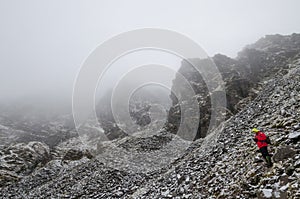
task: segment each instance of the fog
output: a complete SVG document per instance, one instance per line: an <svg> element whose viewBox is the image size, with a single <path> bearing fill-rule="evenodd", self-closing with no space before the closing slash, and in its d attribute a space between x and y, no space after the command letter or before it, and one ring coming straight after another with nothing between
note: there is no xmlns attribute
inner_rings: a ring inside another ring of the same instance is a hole
<svg viewBox="0 0 300 199"><path fill-rule="evenodd" d="M300 33L300 18L299 14L300 0L255 0L249 1L233 0L219 1L215 0L199 1L195 0L191 1L168 0L164 1L153 0L149 1L129 0L125 1L105 0L96 1L72 0L61 1L55 0L48 1L32 0L25 1L19 0L0 0L0 7L0 100L2 104L10 103L16 106L26 104L35 105L61 111L60 106L70 110L72 98L73 85L81 66L92 51L100 44L115 35L135 29L148 27L168 29L184 34L195 41L211 56L217 53L221 53L233 57L246 45L254 42L266 34L290 34L294 32ZM154 57L164 63L171 65L176 69L181 65L179 57L162 54L158 55L150 51L143 54L134 55L117 63L112 73L120 73L117 66L132 66L150 62L149 58ZM109 87L111 80L107 79L106 83Z"/></svg>

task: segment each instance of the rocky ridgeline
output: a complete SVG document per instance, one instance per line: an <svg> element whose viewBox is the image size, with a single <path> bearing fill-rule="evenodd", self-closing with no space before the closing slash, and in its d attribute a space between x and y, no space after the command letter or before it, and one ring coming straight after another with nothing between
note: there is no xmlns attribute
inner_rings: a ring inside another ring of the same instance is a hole
<svg viewBox="0 0 300 199"><path fill-rule="evenodd" d="M237 58L233 59L221 54L215 55L212 59L221 73L224 83L227 101L227 118L235 114L242 109L252 100L257 96L257 94L261 89L264 82L275 77L279 77L287 73L293 65L291 63L300 57L300 34L293 34L288 36L276 35L269 35L261 39L254 44L248 46L238 54ZM206 60L194 59L182 60L182 65L179 71L189 82L196 94L195 98L198 100L199 108L201 115L197 137L195 138L206 137L210 122L211 108L211 95L217 94L218 89L209 94L207 87L208 82L205 82L202 77L194 68L190 63L194 64L199 68L204 67L209 67L211 63ZM170 132L177 132L180 120L180 106L178 103L178 99L172 96L173 106L170 108L167 126ZM187 88L181 85L180 79L180 75L174 79L173 89L181 89L183 93ZM209 74L209 84L214 84L217 75L213 74ZM183 99L187 101L190 99Z"/></svg>

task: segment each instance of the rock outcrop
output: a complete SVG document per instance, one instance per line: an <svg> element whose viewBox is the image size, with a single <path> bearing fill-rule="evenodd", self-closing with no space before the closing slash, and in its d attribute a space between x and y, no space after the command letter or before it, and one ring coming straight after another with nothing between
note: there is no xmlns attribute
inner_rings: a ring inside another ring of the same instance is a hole
<svg viewBox="0 0 300 199"><path fill-rule="evenodd" d="M274 35L269 35L261 39L254 44L248 46L242 51L238 55L237 59L232 59L224 55L219 54L215 55L212 59L221 73L224 82L227 101L227 118L228 118L235 114L247 105L252 100L257 96L257 93L261 90L263 82L275 77L279 77L287 73L293 66L292 62L300 57L300 34L293 34L288 36ZM195 98L198 100L201 119L200 119L198 132L195 138L206 137L210 120L211 110L211 102L210 98L215 92L209 93L207 87L208 82L205 82L202 77L190 63L195 63L196 67L208 67L211 62L198 59L191 59L187 60L183 60L182 65L178 72L181 73L174 79L173 90L182 87L182 92L187 89L180 85L180 77L181 75L185 77L193 88L196 94ZM175 96L171 95L172 97L173 105L170 110L167 124L166 125L170 131L176 133L181 118L180 115L180 107ZM212 74L210 78L205 81L214 81L216 75Z"/></svg>
<svg viewBox="0 0 300 199"><path fill-rule="evenodd" d="M45 144L38 142L29 142L28 144L22 143L13 144L1 150L0 155L1 153L0 160L0 170L1 174L0 179L0 186L4 186L20 179L22 176L30 174L36 167L41 167L47 163L50 159L50 151L49 147Z"/></svg>

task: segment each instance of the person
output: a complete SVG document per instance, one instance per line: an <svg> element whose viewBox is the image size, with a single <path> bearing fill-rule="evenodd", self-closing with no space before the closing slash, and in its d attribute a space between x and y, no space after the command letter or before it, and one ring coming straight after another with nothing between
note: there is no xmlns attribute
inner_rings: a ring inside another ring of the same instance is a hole
<svg viewBox="0 0 300 199"><path fill-rule="evenodd" d="M262 132L256 128L253 128L252 131L253 132L255 133L255 137L253 139L256 143L263 157L267 163L268 168L269 167L272 167L273 163L272 163L270 154L268 152L268 143L267 139L268 139L266 135Z"/></svg>

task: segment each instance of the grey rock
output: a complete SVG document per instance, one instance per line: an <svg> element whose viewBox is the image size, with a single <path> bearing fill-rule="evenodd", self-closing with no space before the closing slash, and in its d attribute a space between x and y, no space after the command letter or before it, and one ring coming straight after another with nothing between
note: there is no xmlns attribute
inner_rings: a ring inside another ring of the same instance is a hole
<svg viewBox="0 0 300 199"><path fill-rule="evenodd" d="M291 166L290 166L286 168L286 174L290 176L292 175L295 170L295 167Z"/></svg>
<svg viewBox="0 0 300 199"><path fill-rule="evenodd" d="M286 146L278 148L276 152L273 157L274 161L276 162L281 161L286 159L291 158L296 154L296 151L290 146Z"/></svg>
<svg viewBox="0 0 300 199"><path fill-rule="evenodd" d="M290 133L288 137L290 139L297 141L299 141L300 137L300 132L292 132L294 133Z"/></svg>
<svg viewBox="0 0 300 199"><path fill-rule="evenodd" d="M90 159L94 156L87 150L77 149L69 149L66 153L63 158L63 160L69 160L73 161L83 159L81 158L86 157Z"/></svg>
<svg viewBox="0 0 300 199"><path fill-rule="evenodd" d="M51 159L49 147L46 144L38 142L30 142L27 144L23 143L13 144L3 149L4 154L0 156L0 160L1 184L2 186L11 182L9 181L16 181L20 179L24 175L31 173L36 167L40 167L47 163Z"/></svg>

